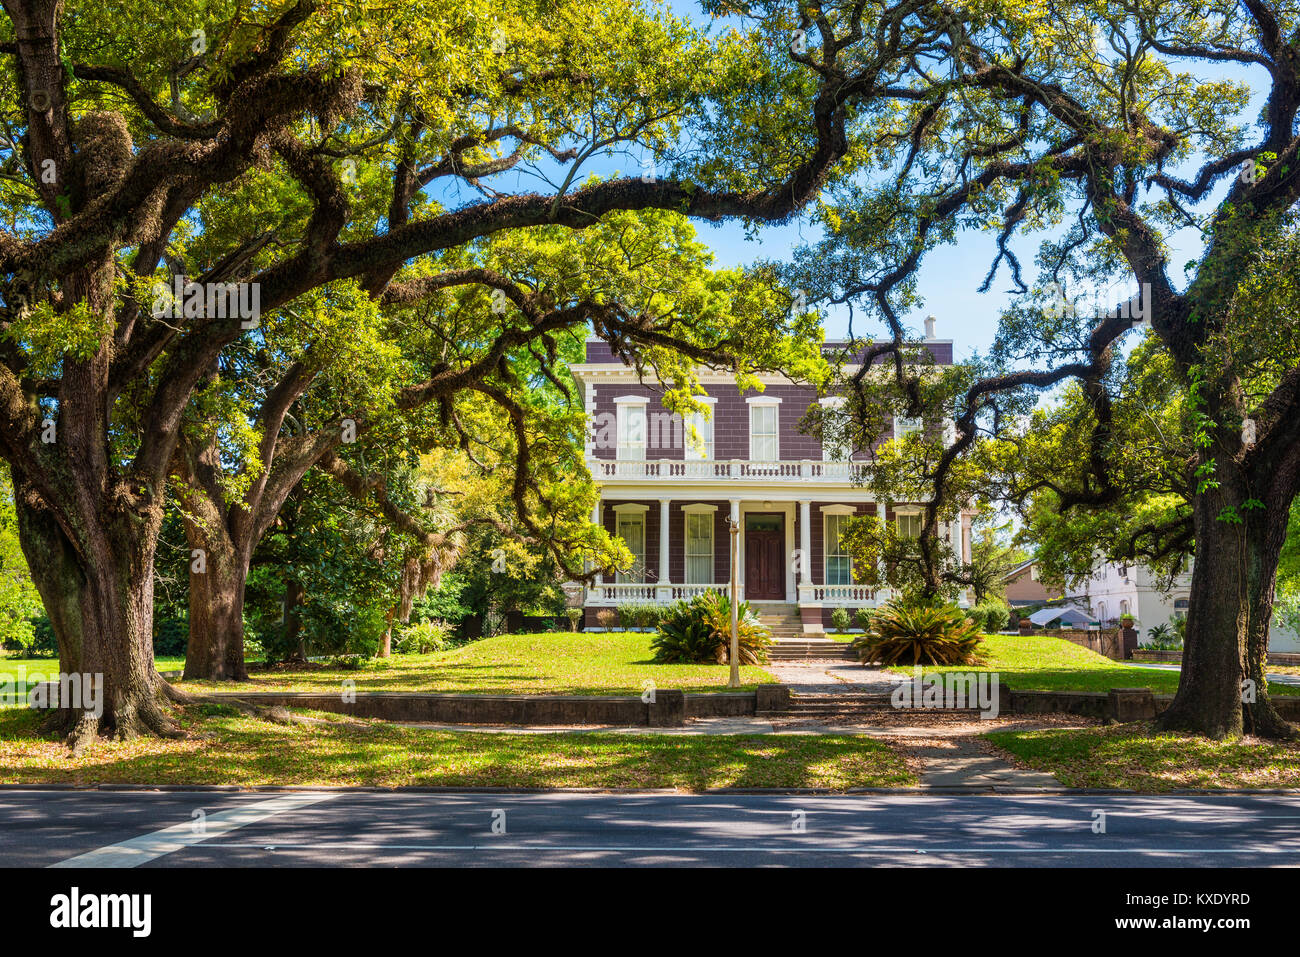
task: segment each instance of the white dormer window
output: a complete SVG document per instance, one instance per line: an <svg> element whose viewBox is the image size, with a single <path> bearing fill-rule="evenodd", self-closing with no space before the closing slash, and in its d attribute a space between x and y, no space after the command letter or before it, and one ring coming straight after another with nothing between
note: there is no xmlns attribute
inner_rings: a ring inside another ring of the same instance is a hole
<svg viewBox="0 0 1300 957"><path fill-rule="evenodd" d="M838 420L839 416L835 413L842 413L846 398L840 396L821 398L819 402L824 411L823 424L823 440L822 444L823 462L841 462L850 460L849 449L841 434L843 424L839 421L832 421L829 436L827 432L827 423L831 420Z"/></svg>
<svg viewBox="0 0 1300 957"><path fill-rule="evenodd" d="M685 460L712 460L714 456L714 409L716 400L708 397L695 397L700 401L706 403L708 410L703 413L693 413L685 417L686 428L684 439L685 450L684 454Z"/></svg>
<svg viewBox="0 0 1300 957"><path fill-rule="evenodd" d="M750 411L750 461L778 461L780 452L779 443L779 398L758 397L747 399Z"/></svg>
<svg viewBox="0 0 1300 957"><path fill-rule="evenodd" d="M639 396L624 396L614 400L617 413L617 460L644 460L646 456L646 406L649 399Z"/></svg>

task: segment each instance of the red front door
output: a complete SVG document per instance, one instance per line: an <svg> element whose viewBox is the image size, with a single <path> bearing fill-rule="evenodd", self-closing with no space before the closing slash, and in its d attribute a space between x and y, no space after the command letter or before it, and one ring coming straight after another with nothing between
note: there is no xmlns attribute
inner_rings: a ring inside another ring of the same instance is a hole
<svg viewBox="0 0 1300 957"><path fill-rule="evenodd" d="M753 515L747 517L745 537L744 584L744 595L747 600L781 600L785 598L784 566L782 561L784 534L780 526L783 516Z"/></svg>

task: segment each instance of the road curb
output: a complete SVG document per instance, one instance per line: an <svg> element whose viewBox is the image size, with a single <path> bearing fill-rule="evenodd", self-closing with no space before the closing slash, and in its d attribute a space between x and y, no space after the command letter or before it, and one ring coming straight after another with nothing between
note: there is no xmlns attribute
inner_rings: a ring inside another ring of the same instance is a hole
<svg viewBox="0 0 1300 957"><path fill-rule="evenodd" d="M1130 789L1024 787L995 785L946 785L906 787L853 788L841 791L823 788L740 788L727 787L692 790L669 788L531 788L500 786L420 786L259 785L101 784L0 784L0 791L121 792L273 793L280 792L298 792L430 794L474 793L495 794L580 794L679 795L683 796L729 794L833 796L880 795L915 796L951 795L1040 796L1173 796L1300 795L1300 788L1274 789L1178 789L1166 791L1141 791Z"/></svg>

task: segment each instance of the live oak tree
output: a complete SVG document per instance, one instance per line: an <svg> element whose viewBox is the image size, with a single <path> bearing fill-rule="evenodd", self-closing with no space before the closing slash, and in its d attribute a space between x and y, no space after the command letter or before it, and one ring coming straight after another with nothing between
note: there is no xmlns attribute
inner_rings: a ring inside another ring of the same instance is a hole
<svg viewBox="0 0 1300 957"><path fill-rule="evenodd" d="M388 520L422 542L428 563L411 558L408 578L421 584L463 522L442 530L425 528L382 492L383 482L348 464L358 453L391 460L403 448L414 457L440 447L461 448L479 464L511 472L510 497L523 531L547 548L569 577L583 577L583 559L612 573L610 538L587 520L596 494L582 464L582 401L563 363L582 359L587 314L635 315L637 326L620 346L634 363L651 365L687 395L695 374L672 350L701 351L673 325L689 315L693 336L715 339L709 362L726 359L769 367L798 364L784 334L799 329L806 344L814 329L806 316L787 321L775 315L784 299L754 275L710 268L710 257L679 214L615 212L577 236L563 227L537 227L508 234L439 262L440 272L392 283L376 305L354 289L326 287L295 302L290 315L269 317L252 342L228 347L195 395L176 455L177 489L195 559L191 574L190 639L186 678L243 678L242 599L251 556L290 493L312 466L321 468L358 496L373 498ZM546 336L512 342L516 322L545 324ZM455 373L465 377L433 399L422 384Z"/></svg>
<svg viewBox="0 0 1300 957"><path fill-rule="evenodd" d="M423 383L407 383L397 404L444 403L522 348L547 352L558 329L585 322L627 356L643 348L671 364L718 361L744 375L751 367L735 348L761 327L696 330L692 317L674 312L668 294L649 317L606 301L540 302L488 275L465 273L459 253L507 231L544 227L583 231L621 210L662 210L705 219L781 220L810 203L845 166L852 110L894 84L918 46L908 5L884 11L894 28L823 47L835 73L817 73L752 33L710 40L669 16L620 2L323 4L300 0L251 11L241 4L84 3L68 9L60 0L5 0L8 21L0 28L4 221L0 241L4 336L0 359L0 455L11 465L23 548L59 641L63 669L102 675L102 715L66 709L58 717L75 747L97 732L177 734L163 704L172 689L154 672L150 644L154 552L187 413L225 353L272 318L293 322L296 303L355 287L378 303L407 302L465 282L506 295L513 319L469 366L434 370ZM620 150L634 161L653 156L658 170L588 180L589 160ZM154 285L175 288L182 273L219 298L215 304L169 310ZM273 402L254 426L263 439L280 435L289 403ZM528 416L493 385L477 389L523 430ZM231 291L260 315L232 307ZM681 372L677 392L690 393L689 372Z"/></svg>
<svg viewBox="0 0 1300 957"><path fill-rule="evenodd" d="M1098 561L1144 565L1166 584L1186 570L1194 552L1192 502L1198 482L1193 413L1177 383L1171 358L1155 338L1150 336L1112 369L1107 385L1110 418L1104 443L1093 437L1097 424L1096 410L1083 389L1073 383L1048 407L1040 408L1004 434L997 466L1004 499L1016 505L1023 520L1021 539L1035 550L1043 580L1060 585L1078 585L1090 577ZM1102 473L1112 493L1107 504L1075 504ZM1095 462L1091 456L1095 447L1101 453Z"/></svg>
<svg viewBox="0 0 1300 957"><path fill-rule="evenodd" d="M1170 374L1189 406L1195 480L1186 514L1166 534L1191 536L1195 563L1180 686L1158 726L1226 738L1242 733L1244 713L1256 734L1292 736L1265 695L1243 702L1243 681L1265 688L1263 673L1278 554L1300 480L1300 327L1296 308L1296 205L1300 192L1296 111L1300 105L1300 14L1294 4L1252 0L1174 4L1151 2L1006 3L976 0L956 5L918 3L911 18L938 30L894 89L875 98L871 136L859 138L854 160L862 172L821 209L826 239L806 252L795 280L815 298L852 305L883 323L889 340L870 349L905 390L913 376L898 356L910 337L900 318L919 301L918 269L931 251L967 231L985 230L995 243L981 290L1006 283L1010 296L998 341L953 407L954 432L933 472L937 486L981 435L996 437L1016 420L1024 394L1075 381L1093 410L1084 459L1091 474L1059 503L1068 507L1106 507L1124 496L1105 469L1113 416L1110 383L1116 358L1141 321L1170 356ZM829 36L844 38L877 30L875 7L841 3L803 7L809 68L829 76L837 70L821 53ZM1170 237L1182 228L1200 237L1203 252L1187 264L1170 264ZM1024 237L1037 239L1036 278L1027 276L1018 248ZM745 5L779 30L784 15L775 3ZM1202 78L1207 64L1230 67L1245 80ZM1253 88L1264 95L1257 117L1240 117Z"/></svg>

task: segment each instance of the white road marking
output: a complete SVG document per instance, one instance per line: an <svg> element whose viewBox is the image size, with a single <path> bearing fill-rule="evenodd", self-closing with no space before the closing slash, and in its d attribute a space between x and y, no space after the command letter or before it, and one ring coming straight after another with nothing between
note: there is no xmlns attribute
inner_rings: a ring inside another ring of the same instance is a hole
<svg viewBox="0 0 1300 957"><path fill-rule="evenodd" d="M101 868L132 868L178 850L222 836L238 828L265 820L276 815L339 797L340 792L287 795L206 815L202 829L196 834L192 820L50 864L52 868L96 867Z"/></svg>

